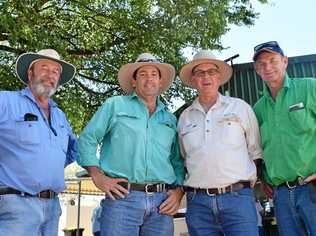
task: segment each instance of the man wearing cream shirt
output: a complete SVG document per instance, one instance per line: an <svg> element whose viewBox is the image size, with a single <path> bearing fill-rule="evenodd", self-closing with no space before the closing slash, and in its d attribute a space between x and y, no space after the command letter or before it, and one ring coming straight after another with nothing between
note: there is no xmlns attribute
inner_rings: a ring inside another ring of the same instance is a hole
<svg viewBox="0 0 316 236"><path fill-rule="evenodd" d="M178 123L179 137L182 155L185 159L187 174L184 188L187 194L187 212L186 219L191 236L213 235L217 236L223 233L227 236L258 236L256 209L252 189L257 176L255 161L262 158L257 120L251 107L241 99L221 95L218 91L219 87L230 79L233 69L226 63L215 58L209 50L202 50L194 56L192 61L182 67L180 74L181 81L191 87L197 89L198 97L181 115Z"/></svg>

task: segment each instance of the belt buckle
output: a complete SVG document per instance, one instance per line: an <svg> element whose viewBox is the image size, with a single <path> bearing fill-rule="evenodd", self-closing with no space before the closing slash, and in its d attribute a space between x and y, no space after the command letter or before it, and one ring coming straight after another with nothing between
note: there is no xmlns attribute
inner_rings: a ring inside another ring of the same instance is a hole
<svg viewBox="0 0 316 236"><path fill-rule="evenodd" d="M209 188L206 189L206 193L208 196L212 196L210 197L217 195L213 193L211 193L209 192Z"/></svg>
<svg viewBox="0 0 316 236"><path fill-rule="evenodd" d="M155 192L150 192L148 188L151 186L155 185L153 184L146 184L145 187L145 192L149 195L153 195L154 193ZM156 185L156 187L157 187L157 186Z"/></svg>
<svg viewBox="0 0 316 236"><path fill-rule="evenodd" d="M290 189L292 189L296 188L296 185L291 186L287 180L286 182L286 186Z"/></svg>

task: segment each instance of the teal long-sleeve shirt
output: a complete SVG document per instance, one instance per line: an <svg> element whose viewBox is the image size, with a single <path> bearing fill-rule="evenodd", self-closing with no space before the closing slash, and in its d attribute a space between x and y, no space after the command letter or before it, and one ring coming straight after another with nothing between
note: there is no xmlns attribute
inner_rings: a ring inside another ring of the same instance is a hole
<svg viewBox="0 0 316 236"><path fill-rule="evenodd" d="M109 176L117 178L126 178L132 183L152 183L157 182L171 184L182 185L184 177L184 166L182 158L180 156L176 130L176 119L158 99L156 111L149 117L148 109L135 93L128 96L117 96L107 99L84 129L79 138L78 143L78 158L77 162L82 166L98 166ZM100 157L98 159L96 154L98 144L100 147Z"/></svg>

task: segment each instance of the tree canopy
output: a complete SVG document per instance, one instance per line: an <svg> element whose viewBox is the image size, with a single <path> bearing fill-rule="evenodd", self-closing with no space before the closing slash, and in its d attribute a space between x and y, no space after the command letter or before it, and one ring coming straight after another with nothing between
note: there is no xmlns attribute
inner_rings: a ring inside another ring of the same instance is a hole
<svg viewBox="0 0 316 236"><path fill-rule="evenodd" d="M124 93L118 86L117 73L122 65L134 61L141 52L149 52L157 56L163 61L174 65L177 70L187 61L183 54L183 50L189 47L195 49L205 48L214 49L222 49L221 38L229 29L230 25L252 25L258 15L253 8L250 0L121 0L51 0L27 0L23 1L9 0L0 0L0 90L16 90L24 86L17 78L15 74L15 61L17 56L24 52L30 51L34 52L45 48L52 48L58 51L66 61L73 63L76 67L78 72L73 81L60 88L54 98L67 115L77 134L107 97ZM194 91L184 87L177 77L170 90L161 96L167 105L174 98L181 98L188 102L194 95ZM257 0L265 4L268 0Z"/></svg>

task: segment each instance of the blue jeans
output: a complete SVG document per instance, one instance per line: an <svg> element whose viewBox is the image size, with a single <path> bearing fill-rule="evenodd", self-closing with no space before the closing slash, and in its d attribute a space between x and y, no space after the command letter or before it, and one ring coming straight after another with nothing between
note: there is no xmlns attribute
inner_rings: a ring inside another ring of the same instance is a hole
<svg viewBox="0 0 316 236"><path fill-rule="evenodd" d="M173 236L174 230L173 221L173 217L165 215L159 214L159 205L165 200L167 196L165 192L147 194L144 192L131 190L129 194L123 199L112 200L108 198L105 199L102 204L101 225L101 236L155 236L159 235L164 236Z"/></svg>
<svg viewBox="0 0 316 236"><path fill-rule="evenodd" d="M284 186L280 187L274 189L273 199L275 207L276 216L278 227L279 232L281 236L302 236L307 235L312 236L316 236L316 190L311 188L308 184L290 189Z"/></svg>
<svg viewBox="0 0 316 236"><path fill-rule="evenodd" d="M57 236L58 232L58 228L59 218L61 214L61 209L58 197L51 199L40 199L36 197L24 196L17 195L13 194L8 194L4 195L0 195L0 235L4 235L25 236Z"/></svg>
<svg viewBox="0 0 316 236"><path fill-rule="evenodd" d="M201 192L196 193L192 192L187 192L187 207L186 220L188 227L190 236L219 236L223 233L227 236L258 236L257 217L255 203L252 190L249 188L245 188L238 191L234 192L211 196Z"/></svg>

